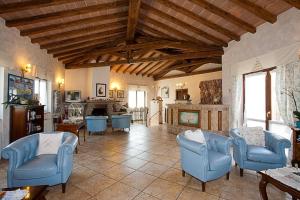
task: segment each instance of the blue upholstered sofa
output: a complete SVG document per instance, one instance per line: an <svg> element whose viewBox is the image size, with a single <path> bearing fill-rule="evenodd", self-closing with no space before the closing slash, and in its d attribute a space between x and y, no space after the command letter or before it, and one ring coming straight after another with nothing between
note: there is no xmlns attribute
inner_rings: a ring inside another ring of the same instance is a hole
<svg viewBox="0 0 300 200"><path fill-rule="evenodd" d="M7 186L11 188L12 187L28 186L41 185L51 185L62 184L62 191L65 192L66 183L68 179L71 174L73 167L73 154L74 150L77 145L78 140L77 136L66 131L63 135L62 143L58 150L58 154L45 154L36 156L38 145L39 138L39 134L33 134L17 140L10 144L2 150L2 157L5 159L9 159L9 164L7 172Z"/></svg>
<svg viewBox="0 0 300 200"><path fill-rule="evenodd" d="M290 147L291 145L290 141L268 131L264 131L265 135L265 147L252 145L248 145L245 140L240 134L239 129L233 129L230 131L230 135L233 139L233 156L236 163L240 168L240 176L243 176L243 169L247 169L251 170L258 171L269 169L280 168L286 166L287 158L286 160L285 149Z"/></svg>
<svg viewBox="0 0 300 200"><path fill-rule="evenodd" d="M105 131L107 128L107 121L108 117L106 116L87 116L86 118L85 116L87 126L87 130L89 134L91 133Z"/></svg>
<svg viewBox="0 0 300 200"><path fill-rule="evenodd" d="M226 174L229 180L229 174L231 169L231 165L232 159L230 152L231 140L230 138L219 135L209 132L205 132L203 131L206 142L206 144L199 143L191 140L187 140L184 134L179 134L177 137L177 141L180 145L181 159L182 174L183 176L187 173L196 178L202 182L202 191L205 191L205 183L212 180L218 179Z"/></svg>
<svg viewBox="0 0 300 200"><path fill-rule="evenodd" d="M132 116L127 114L128 115L113 115L111 116L112 122L112 129L117 128L123 129L128 128L130 131L130 125Z"/></svg>

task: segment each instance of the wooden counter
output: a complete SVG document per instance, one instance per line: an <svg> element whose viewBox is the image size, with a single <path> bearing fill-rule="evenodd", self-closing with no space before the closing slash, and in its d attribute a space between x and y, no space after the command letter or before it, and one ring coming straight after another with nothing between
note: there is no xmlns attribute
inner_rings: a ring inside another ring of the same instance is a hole
<svg viewBox="0 0 300 200"><path fill-rule="evenodd" d="M199 128L201 129L216 132L228 136L229 130L229 106L225 105L213 105L191 104L167 104L167 126L169 132L177 134L186 130L191 129L195 129Z"/></svg>

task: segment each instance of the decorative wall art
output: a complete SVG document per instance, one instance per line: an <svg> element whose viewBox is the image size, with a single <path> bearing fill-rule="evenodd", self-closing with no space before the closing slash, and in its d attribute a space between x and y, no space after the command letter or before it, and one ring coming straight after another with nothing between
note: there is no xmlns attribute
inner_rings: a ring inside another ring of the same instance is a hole
<svg viewBox="0 0 300 200"><path fill-rule="evenodd" d="M178 124L181 125L195 127L200 127L200 111L198 110L178 110Z"/></svg>
<svg viewBox="0 0 300 200"><path fill-rule="evenodd" d="M164 98L169 98L169 87L165 87L167 86L161 88L161 97Z"/></svg>
<svg viewBox="0 0 300 200"><path fill-rule="evenodd" d="M215 79L217 80L201 81L199 85L200 91L200 103L203 104L222 104L222 79Z"/></svg>
<svg viewBox="0 0 300 200"><path fill-rule="evenodd" d="M96 83L96 97L106 97L106 84L100 83Z"/></svg>
<svg viewBox="0 0 300 200"><path fill-rule="evenodd" d="M117 90L117 98L124 98L124 90Z"/></svg>
<svg viewBox="0 0 300 200"><path fill-rule="evenodd" d="M32 79L24 78L20 76L17 76L12 74L8 74L8 102L11 103L17 103L13 101L16 99L16 98L21 100L23 99L30 100L33 98L34 88L34 82Z"/></svg>

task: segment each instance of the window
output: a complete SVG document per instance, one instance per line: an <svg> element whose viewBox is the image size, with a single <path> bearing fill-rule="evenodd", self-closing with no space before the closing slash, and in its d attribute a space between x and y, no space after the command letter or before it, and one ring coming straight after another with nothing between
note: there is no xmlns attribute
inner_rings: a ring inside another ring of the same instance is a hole
<svg viewBox="0 0 300 200"><path fill-rule="evenodd" d="M36 78L35 81L35 94L37 94L40 102L43 105L45 105L44 109L45 111L49 111L50 109L49 110L50 99L48 97L48 84L47 80Z"/></svg>
<svg viewBox="0 0 300 200"><path fill-rule="evenodd" d="M255 126L259 126L265 129L279 134L287 138L290 131L289 128L284 124L279 112L278 107L275 88L276 84L276 72L272 70L276 68L272 68L256 72L243 75L244 81L244 122L246 126L251 127Z"/></svg>
<svg viewBox="0 0 300 200"><path fill-rule="evenodd" d="M145 107L146 105L146 92L142 90L129 90L128 97L128 104L129 108L138 108Z"/></svg>

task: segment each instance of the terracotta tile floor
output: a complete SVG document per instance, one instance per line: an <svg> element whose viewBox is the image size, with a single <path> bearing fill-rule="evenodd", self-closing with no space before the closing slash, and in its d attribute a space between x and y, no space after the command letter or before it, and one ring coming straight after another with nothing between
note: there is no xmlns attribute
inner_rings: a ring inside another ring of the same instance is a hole
<svg viewBox="0 0 300 200"><path fill-rule="evenodd" d="M181 177L180 154L175 135L169 134L163 126L147 128L142 125L132 125L130 133L121 132L115 132L111 133L109 129L105 135L96 135L88 136L85 143L82 141L79 147L79 153L74 155L74 169L67 185L67 192L62 194L60 185L49 187L49 192L46 199L53 200L73 199L107 200L198 200L202 199L217 200L227 200L231 199L254 200L261 199L259 194L258 185L260 178L255 172L245 170L244 178L239 177L239 169L233 166L229 182L223 178L207 183L206 192L201 192L201 183L188 175L185 177ZM271 186L268 186L269 199L274 200L291 199L291 197ZM7 162L2 160L0 164L0 187L6 187L6 174Z"/></svg>

